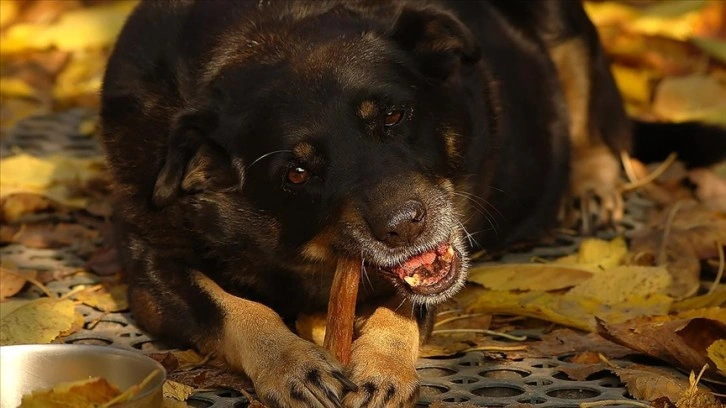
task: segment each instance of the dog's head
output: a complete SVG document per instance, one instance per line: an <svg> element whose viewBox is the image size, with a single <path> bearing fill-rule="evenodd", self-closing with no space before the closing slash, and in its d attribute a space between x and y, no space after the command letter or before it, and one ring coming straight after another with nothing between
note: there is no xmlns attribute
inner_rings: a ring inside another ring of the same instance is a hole
<svg viewBox="0 0 726 408"><path fill-rule="evenodd" d="M448 298L463 285L467 263L460 219L454 204L454 175L463 171L464 152L471 124L467 78L474 74L479 56L475 38L453 15L431 7L395 7L377 12L339 6L321 12L278 19L276 23L260 21L237 34L229 34L210 55L198 103L179 119L170 139L169 157L157 180L153 201L162 207L182 191L197 192L213 189L220 176L211 169L219 165L236 174L237 188L228 191L238 201L239 211L230 210L226 217L257 217L267 222L243 224L228 220L230 224L265 230L262 235L274 236L273 254L281 263L330 265L340 256L361 258L368 274L378 271L408 297L420 303L435 304Z"/></svg>

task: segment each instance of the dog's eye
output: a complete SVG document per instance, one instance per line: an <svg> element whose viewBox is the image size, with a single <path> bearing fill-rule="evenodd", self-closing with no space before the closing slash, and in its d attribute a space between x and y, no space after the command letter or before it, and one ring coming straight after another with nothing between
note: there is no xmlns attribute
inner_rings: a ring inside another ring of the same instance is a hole
<svg viewBox="0 0 726 408"><path fill-rule="evenodd" d="M384 128L390 128L394 126L399 124L405 117L406 111L402 109L394 109L386 112L384 120Z"/></svg>
<svg viewBox="0 0 726 408"><path fill-rule="evenodd" d="M308 181L311 177L311 173L307 170L301 167L296 166L289 169L287 173L287 179L290 183L299 185L304 183Z"/></svg>

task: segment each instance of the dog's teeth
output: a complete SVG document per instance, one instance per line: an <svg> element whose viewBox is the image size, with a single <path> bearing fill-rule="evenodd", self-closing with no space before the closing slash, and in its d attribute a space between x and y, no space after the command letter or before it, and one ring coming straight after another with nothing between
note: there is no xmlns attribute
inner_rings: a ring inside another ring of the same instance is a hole
<svg viewBox="0 0 726 408"><path fill-rule="evenodd" d="M409 286L414 287L419 285L420 281L420 276L419 274L415 274L412 276L405 276L403 279Z"/></svg>
<svg viewBox="0 0 726 408"><path fill-rule="evenodd" d="M454 251L453 246L449 246L447 249L447 254L448 256L452 256L454 255Z"/></svg>

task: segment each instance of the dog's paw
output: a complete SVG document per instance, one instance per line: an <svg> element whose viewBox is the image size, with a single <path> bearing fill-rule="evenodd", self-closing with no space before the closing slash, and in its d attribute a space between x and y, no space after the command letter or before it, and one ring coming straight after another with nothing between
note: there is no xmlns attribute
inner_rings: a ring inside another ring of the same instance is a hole
<svg viewBox="0 0 726 408"><path fill-rule="evenodd" d="M256 393L264 404L269 407L320 407L331 408L343 407L341 399L345 391L355 391L357 386L346 377L340 364L325 350L302 339L297 338L291 344L284 347L277 358L268 362L268 366L257 374L253 380Z"/></svg>
<svg viewBox="0 0 726 408"><path fill-rule="evenodd" d="M624 213L624 203L620 189L620 163L616 158L605 146L579 155L572 163L570 187L569 192L563 201L559 216L561 224L566 227L577 228L582 234L591 235L602 227L615 226L622 220Z"/></svg>
<svg viewBox="0 0 726 408"><path fill-rule="evenodd" d="M371 408L394 407L413 407L417 402L420 388L418 376L415 369L415 363L406 358L381 352L381 348L373 341L369 342L364 338L359 338L353 345L351 360L347 372L349 377L358 387L357 391L348 392L345 396L343 401L345 408L353 408L364 407ZM407 350L402 350L401 354L406 354Z"/></svg>

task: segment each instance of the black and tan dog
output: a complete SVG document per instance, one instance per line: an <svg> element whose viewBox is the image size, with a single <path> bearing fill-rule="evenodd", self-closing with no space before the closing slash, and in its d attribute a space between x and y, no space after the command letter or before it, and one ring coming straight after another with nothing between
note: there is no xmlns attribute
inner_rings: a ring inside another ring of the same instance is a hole
<svg viewBox="0 0 726 408"><path fill-rule="evenodd" d="M103 136L116 186L116 217L135 319L149 332L214 353L250 376L262 401L271 406L411 406L417 398L418 382L414 364L431 307L451 297L464 283L469 247L494 247L535 236L553 226L559 217L578 221L583 230L618 220L623 210L617 187L619 168L614 152L629 149L630 127L593 27L578 2L497 0L435 1L199 1L143 1L127 22L109 62L103 90L102 117ZM325 310L337 257L361 258L364 270L351 363L344 369L324 350L296 336L289 328L299 313Z"/></svg>

